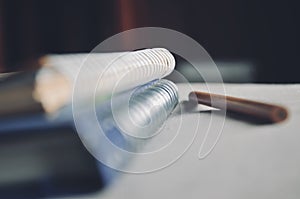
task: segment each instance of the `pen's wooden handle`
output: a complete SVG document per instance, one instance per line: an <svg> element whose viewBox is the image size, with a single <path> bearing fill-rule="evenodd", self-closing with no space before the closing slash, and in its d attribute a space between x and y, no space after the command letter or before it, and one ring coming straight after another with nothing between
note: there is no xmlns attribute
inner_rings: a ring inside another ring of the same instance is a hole
<svg viewBox="0 0 300 199"><path fill-rule="evenodd" d="M244 99L208 93L195 91L189 94L189 99L196 101L201 104L224 110L226 109L227 111L238 114L242 116L242 115L264 122L272 123L276 123L280 122L284 120L288 117L288 111L283 107L275 105Z"/></svg>

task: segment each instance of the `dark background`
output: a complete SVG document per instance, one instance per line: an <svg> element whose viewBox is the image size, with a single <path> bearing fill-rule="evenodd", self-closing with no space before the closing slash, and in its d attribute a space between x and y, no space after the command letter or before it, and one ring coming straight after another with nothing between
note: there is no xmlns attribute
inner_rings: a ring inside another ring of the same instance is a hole
<svg viewBox="0 0 300 199"><path fill-rule="evenodd" d="M0 0L0 68L1 72L22 70L22 62L43 54L53 53L88 52L105 39L121 31L135 27L156 26L174 29L190 36L199 42L210 54L214 60L249 61L255 64L256 75L253 82L272 82L277 83L300 82L298 58L299 48L299 7L297 1L235 0L192 0L188 1L178 0L109 0L105 1L95 0L86 1L82 0L65 1L53 0L49 1L33 0Z"/></svg>

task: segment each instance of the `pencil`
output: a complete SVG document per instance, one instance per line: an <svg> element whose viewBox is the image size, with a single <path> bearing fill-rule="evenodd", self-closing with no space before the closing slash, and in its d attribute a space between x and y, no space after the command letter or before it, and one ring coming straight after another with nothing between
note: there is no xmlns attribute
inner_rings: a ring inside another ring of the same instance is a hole
<svg viewBox="0 0 300 199"><path fill-rule="evenodd" d="M288 112L286 108L281 106L270 104L240 98L222 95L208 93L196 91L189 93L189 99L197 102L201 104L209 106L223 110L225 110L229 113L233 113L237 116L239 116L250 119L257 122L264 123L278 123L284 121L288 116Z"/></svg>

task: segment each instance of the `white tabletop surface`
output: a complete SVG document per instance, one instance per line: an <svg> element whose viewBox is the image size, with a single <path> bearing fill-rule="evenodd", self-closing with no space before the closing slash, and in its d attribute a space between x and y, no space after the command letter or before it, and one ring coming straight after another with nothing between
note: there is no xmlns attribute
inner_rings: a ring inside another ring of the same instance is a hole
<svg viewBox="0 0 300 199"><path fill-rule="evenodd" d="M202 140L201 131L202 127L207 126L211 117L211 113L185 113L182 117L197 117L201 114L199 134L189 149L179 160L166 168L155 172L144 174L121 174L114 183L103 191L86 196L81 196L77 198L127 198L134 199L173 198L220 198L237 199L244 198L248 199L259 198L300 198L300 85L271 85L249 84L225 84L225 92L229 95L284 105L289 109L289 117L287 121L273 125L257 125L226 117L223 130L220 138L213 150L205 159L198 159L198 153ZM187 100L189 89L187 84L179 84L180 101ZM194 89L205 91L205 84L193 84ZM182 124L186 131L193 127L188 121ZM213 84L210 88L219 88L220 84ZM132 164L145 164L134 160ZM216 121L222 122L221 115Z"/></svg>

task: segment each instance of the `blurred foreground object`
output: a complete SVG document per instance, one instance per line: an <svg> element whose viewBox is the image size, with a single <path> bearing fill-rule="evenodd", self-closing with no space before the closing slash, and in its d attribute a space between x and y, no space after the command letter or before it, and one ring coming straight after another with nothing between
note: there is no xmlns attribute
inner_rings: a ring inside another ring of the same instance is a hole
<svg viewBox="0 0 300 199"><path fill-rule="evenodd" d="M97 191L110 183L115 177L117 172L107 167L93 158L84 147L75 130L70 106L61 113L50 119L43 114L34 114L29 117L25 116L17 118L0 120L0 141L0 159L2 163L0 166L0 195L6 198L37 198L53 196L60 196L87 193ZM149 136L153 135L163 124L178 102L177 87L171 82L167 80L158 80L150 83L133 90L129 109L132 117L129 119L122 108L119 112L115 113L127 127L128 131L136 135ZM97 153L103 153L109 162L115 161L115 164L120 164L120 168L126 167L130 158L126 156L121 156L110 151L105 144L106 137L119 147L126 147L123 149L138 152L147 143L147 139L137 139L127 135L113 118L109 100L105 102L96 105L99 118L99 125L103 124L105 136L104 135L97 140L94 136L92 139L97 142ZM82 115L82 124L87 135L96 130L101 135L96 129L92 129L83 110ZM134 124L147 125L149 118L153 120L147 128L147 135L143 132L136 128ZM126 100L122 100L126 92L116 96L120 107L127 107ZM157 109L149 111L145 108L153 107ZM129 127L128 121L134 122ZM134 121L130 121L133 117Z"/></svg>

